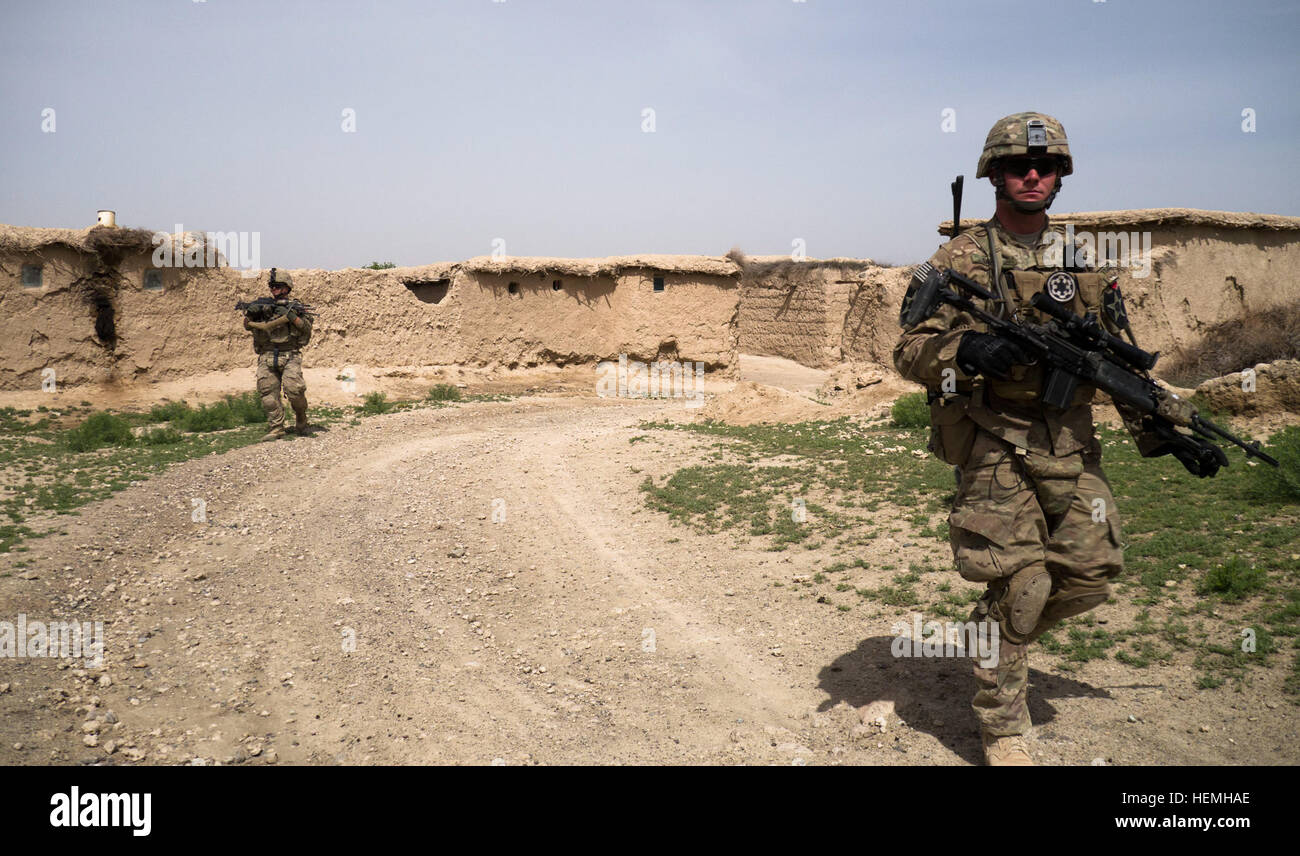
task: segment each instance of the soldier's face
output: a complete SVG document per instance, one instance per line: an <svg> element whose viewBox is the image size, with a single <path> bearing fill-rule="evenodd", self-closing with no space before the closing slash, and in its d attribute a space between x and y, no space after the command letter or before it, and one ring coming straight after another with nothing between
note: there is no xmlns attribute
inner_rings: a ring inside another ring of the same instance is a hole
<svg viewBox="0 0 1300 856"><path fill-rule="evenodd" d="M1041 174L1038 169L998 169L1004 182L1004 191L1012 200L1024 202L1038 202L1046 200L1055 187L1057 179L1055 171Z"/></svg>
<svg viewBox="0 0 1300 856"><path fill-rule="evenodd" d="M288 294L290 290L281 286L278 287L274 286L270 289L272 294L275 299L284 299Z"/></svg>

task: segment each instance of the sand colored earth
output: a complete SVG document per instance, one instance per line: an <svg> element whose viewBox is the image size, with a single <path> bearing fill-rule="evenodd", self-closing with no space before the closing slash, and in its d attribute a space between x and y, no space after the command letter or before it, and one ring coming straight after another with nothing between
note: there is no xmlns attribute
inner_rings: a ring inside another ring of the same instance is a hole
<svg viewBox="0 0 1300 856"><path fill-rule="evenodd" d="M898 609L870 603L839 613L796 590L829 559L818 548L772 553L764 542L679 527L646 508L639 485L703 460L712 438L642 429L643 420L704 417L679 401L603 399L572 391L390 414L332 427L312 438L257 445L179 464L65 520L67 533L31 541L31 553L0 555L0 615L95 617L107 623L104 670L53 660L0 661L0 764L579 764L640 763L949 765L979 763L968 666L962 658L901 660L890 653ZM1153 666L1139 675L1114 661L1092 661L1068 676L1055 673L1046 654L1032 663L1033 757L1042 764L1274 764L1299 762L1295 709L1279 700L1281 675L1261 671L1246 694L1198 692L1190 665ZM825 405L803 397L822 388L830 375L760 359L747 377L787 382L786 390L750 379L709 403L742 418L853 411L852 396L888 398L883 379ZM909 538L911 509L883 507L874 516L898 530L864 546L853 585L878 586L911 562L948 563L946 544ZM207 519L192 519L192 498L206 499ZM375 377L377 383L415 382L417 378Z"/></svg>

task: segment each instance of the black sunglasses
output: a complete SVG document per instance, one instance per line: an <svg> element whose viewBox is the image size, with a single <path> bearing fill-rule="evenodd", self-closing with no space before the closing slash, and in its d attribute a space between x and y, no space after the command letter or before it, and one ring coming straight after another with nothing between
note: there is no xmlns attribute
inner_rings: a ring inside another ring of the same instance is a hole
<svg viewBox="0 0 1300 856"><path fill-rule="evenodd" d="M1001 163L1001 167L1005 173L1022 179L1031 169L1036 171L1041 176L1054 175L1060 168L1058 157L1019 157L1004 159Z"/></svg>

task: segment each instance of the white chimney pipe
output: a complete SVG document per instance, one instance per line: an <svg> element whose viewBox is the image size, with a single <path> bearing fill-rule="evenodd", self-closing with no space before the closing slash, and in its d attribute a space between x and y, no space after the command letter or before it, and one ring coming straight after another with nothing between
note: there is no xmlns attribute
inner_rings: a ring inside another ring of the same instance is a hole
<svg viewBox="0 0 1300 856"><path fill-rule="evenodd" d="M108 227L115 227L115 211L111 210L99 210L97 213L97 225Z"/></svg>

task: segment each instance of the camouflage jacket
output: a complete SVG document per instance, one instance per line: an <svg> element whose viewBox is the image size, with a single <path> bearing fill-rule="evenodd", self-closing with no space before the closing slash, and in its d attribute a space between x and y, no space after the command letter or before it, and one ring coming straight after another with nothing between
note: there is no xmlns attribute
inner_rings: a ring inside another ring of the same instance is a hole
<svg viewBox="0 0 1300 856"><path fill-rule="evenodd" d="M312 330L312 320L304 315L300 315L301 328L286 322L280 324L278 319L263 323L251 321L246 317L243 326L253 334L253 345L255 353L259 354L275 350L282 352L296 351L307 345L310 339Z"/></svg>
<svg viewBox="0 0 1300 856"><path fill-rule="evenodd" d="M961 337L967 331L987 332L986 326L968 314L944 303L934 315L904 332L893 350L894 364L903 376L926 386L931 394L932 450L949 463L963 464L965 454L952 448L952 437L964 433L974 437L968 420L1017 448L1050 455L1067 455L1090 446L1093 435L1091 404L1097 389L1081 383L1067 409L1045 408L1040 399L1043 380L1042 366L1015 366L1007 382L966 374L955 360ZM990 233L999 273L1014 272L1004 279L1011 312L1042 320L1028 302L1047 274L1064 268L1065 226L1048 223L1035 246L1025 246L994 219L964 232L938 249L928 262L936 268L952 268L998 294L992 275ZM1077 315L1089 311L1096 313L1110 333L1119 335L1123 309L1117 286L1118 271L1075 265L1077 291L1071 302ZM1158 438L1142 430L1140 413L1120 410L1141 451L1158 444ZM1004 316L1010 313L997 302L984 305L987 312Z"/></svg>

